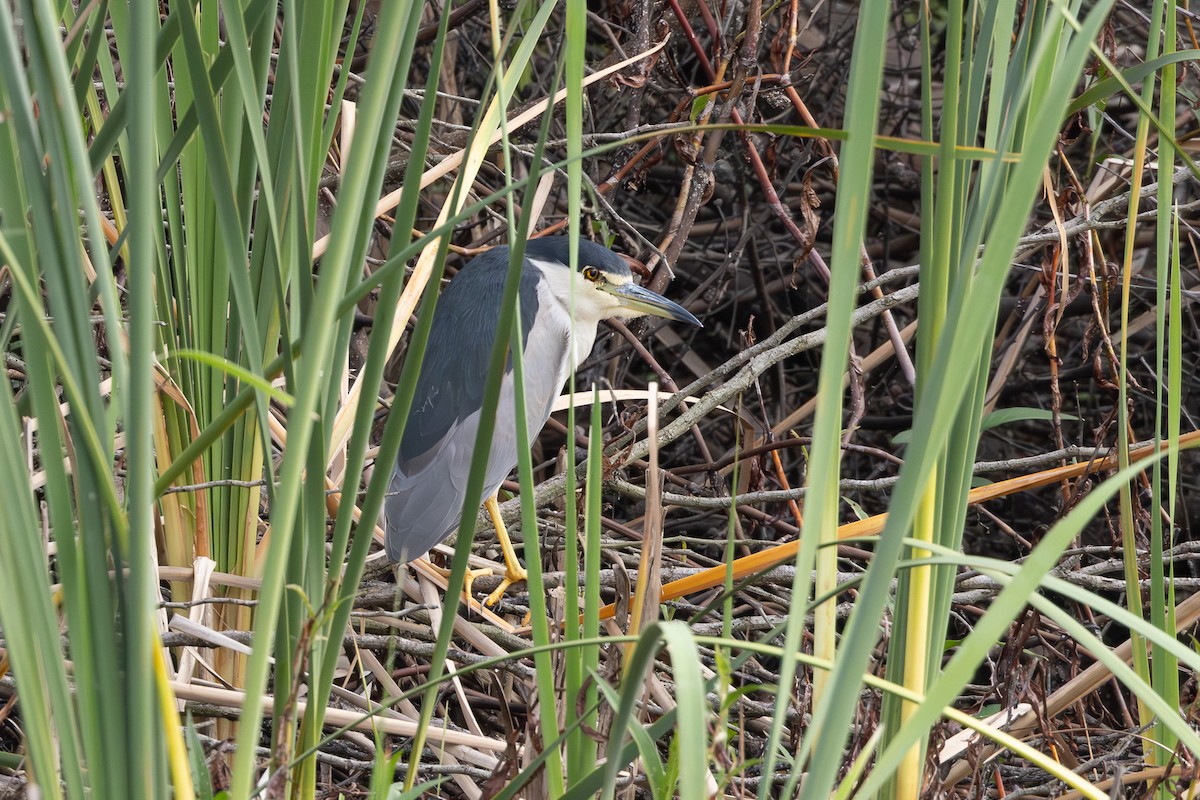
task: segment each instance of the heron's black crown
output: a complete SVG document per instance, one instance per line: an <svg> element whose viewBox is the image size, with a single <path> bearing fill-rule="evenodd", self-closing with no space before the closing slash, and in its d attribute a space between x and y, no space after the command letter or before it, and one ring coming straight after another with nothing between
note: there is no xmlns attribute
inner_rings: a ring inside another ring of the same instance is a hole
<svg viewBox="0 0 1200 800"><path fill-rule="evenodd" d="M589 267L595 267L611 275L627 278L632 277L628 262L621 256L606 247L582 238L579 242L578 261L578 268L581 272ZM569 238L564 235L526 241L525 258L544 263L554 263L564 266L569 265ZM507 264L508 248L495 248L504 251L504 259Z"/></svg>

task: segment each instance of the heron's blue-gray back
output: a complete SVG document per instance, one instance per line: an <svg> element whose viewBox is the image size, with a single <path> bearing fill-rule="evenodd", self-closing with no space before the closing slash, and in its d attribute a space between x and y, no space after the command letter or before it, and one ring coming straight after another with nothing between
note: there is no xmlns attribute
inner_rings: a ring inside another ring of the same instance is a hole
<svg viewBox="0 0 1200 800"><path fill-rule="evenodd" d="M450 429L482 406L487 370L498 324L508 266L508 247L493 249L475 258L460 271L443 292L435 308L435 316L400 450L400 461L413 460L430 451ZM538 275L530 269L521 272L520 321L523 339L527 340L538 310L536 286ZM511 357L505 371L511 371Z"/></svg>

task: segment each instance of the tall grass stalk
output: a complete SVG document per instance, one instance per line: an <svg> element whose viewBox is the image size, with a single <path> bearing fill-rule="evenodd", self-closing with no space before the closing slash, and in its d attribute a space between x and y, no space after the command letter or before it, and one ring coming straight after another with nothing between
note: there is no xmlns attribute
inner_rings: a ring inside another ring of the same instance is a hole
<svg viewBox="0 0 1200 800"><path fill-rule="evenodd" d="M481 412L481 423L478 430L463 501L456 553L451 566L448 582L451 587L463 585L477 511L483 500L483 481L509 347L509 338L501 334L515 324L521 260L523 256L523 239L517 238L513 244L495 340L491 350ZM553 7L547 5L540 8L532 21L511 62L506 65L500 57L505 45L515 39L515 28L501 37L499 28L501 21L496 8L491 9L492 40L496 67L488 82L489 89L495 85L496 92L486 105L486 113L478 119L468 147L468 155L451 194L451 200L440 212L439 223L453 218L465 203L467 192L483 160L493 133L498 130L504 138L508 104L514 93L516 84L532 55L538 33L545 24ZM457 599L455 589L448 593L430 669L430 675L441 675L449 645ZM417 735L405 781L406 789L414 784L425 737ZM431 681L421 711L422 728L427 725L432 712L437 683ZM425 254L432 252L427 245Z"/></svg>
<svg viewBox="0 0 1200 800"><path fill-rule="evenodd" d="M844 126L848 134L838 159L842 165L835 211L836 221L830 260L835 266L830 284L827 321L828 332L819 376L818 401L810 460L801 547L797 552L790 606L803 608L812 593L808 579L817 560L818 546L826 549L818 568L826 574L837 565L829 559L836 536L839 498L838 487L842 408L842 376L846 367L851 331L850 315L854 302L857 270L847 266L856 264L866 217L864 198L870 185L888 4L874 1L861 5L850 75ZM844 705L858 689L821 683L815 688L812 726L792 764L784 792L791 796L810 754L818 771L836 767L846 728L838 723L826 724L832 706ZM763 774L772 776L780 757L783 727L797 665L793 657L800 645L804 616L793 613L789 618L776 698L775 717L764 757ZM819 656L832 654L836 632L828 624L813 646ZM820 774L811 790L823 797L831 791L833 774ZM764 800L775 790L771 780L762 781L757 795Z"/></svg>
<svg viewBox="0 0 1200 800"><path fill-rule="evenodd" d="M920 324L917 353L917 399L920 403L945 330L952 294L970 283L976 259L962 235L972 214L985 213L989 199L972 195L973 162L958 157L959 147L982 141L989 148L1001 147L1004 118L996 112L983 117L983 108L1008 108L1006 73L1011 58L1009 33L1019 22L1014 2L951 7L940 35L944 40L944 63L939 90L942 100L941 119L933 120L931 100L923 104L922 126L925 137L939 141L939 157L922 162L922 222ZM986 346L962 366L975 376L959 411L952 420L950 441L932 464L916 506L912 535L915 540L959 549L975 450L979 432L991 348ZM940 661L954 575L952 567L920 563L930 554L920 547L908 552L915 566L898 574L895 626L900 635L889 642L887 676L915 692L924 692ZM889 786L895 797L914 797L922 783L924 741L910 749ZM926 98L934 97L932 23L927 11L921 18L923 91ZM905 726L914 707L892 696L885 700L883 719L884 742Z"/></svg>
<svg viewBox="0 0 1200 800"><path fill-rule="evenodd" d="M1176 105L1175 64L1169 63L1163 67L1157 120L1143 109L1138 122L1133 186L1136 196L1147 167L1159 176L1156 220L1156 244L1153 255L1156 290L1156 383L1153 439L1159 444L1165 436L1171 447L1168 474L1164 476L1161 459L1154 462L1151 479L1149 569L1151 580L1147 601L1150 620L1158 630L1175 631L1174 567L1165 563L1174 541L1175 487L1178 476L1175 461L1178 446L1181 380L1178 364L1180 349L1166 346L1179 324L1167 292L1179 290L1177 216L1171 196L1170 181L1162 178L1173 173L1176 157L1174 142ZM1134 639L1135 665L1139 677L1152 685L1172 710L1180 703L1177 659L1161 647L1141 648ZM1118 407L1124 410L1127 390L1129 277L1131 272L1139 203L1131 198L1123 266L1121 314L1122 321ZM1146 60L1174 53L1176 42L1176 4L1156 0L1151 11ZM1139 703L1139 719L1156 733L1144 753L1147 764L1169 764L1179 740L1168 721L1153 713L1144 700ZM1131 529L1124 526L1135 516L1131 487L1127 483L1121 494L1121 520L1123 540L1129 532L1124 555L1127 576L1141 574ZM1152 108L1158 83L1153 72L1145 78L1141 93L1144 109ZM1154 121L1159 134L1155 165L1142 165L1141 158L1150 150L1149 129ZM1126 597L1130 612L1143 615L1142 594L1133 583ZM1128 462L1128 436L1133 425L1118 423L1120 458ZM1165 783L1158 788L1159 797L1171 797L1173 789ZM1164 529L1161 508L1169 523Z"/></svg>

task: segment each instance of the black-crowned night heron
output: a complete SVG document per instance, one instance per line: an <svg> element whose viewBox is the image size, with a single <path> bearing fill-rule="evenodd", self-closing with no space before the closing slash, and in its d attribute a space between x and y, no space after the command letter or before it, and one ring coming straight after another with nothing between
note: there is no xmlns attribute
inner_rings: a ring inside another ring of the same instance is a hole
<svg viewBox="0 0 1200 800"><path fill-rule="evenodd" d="M509 261L509 247L497 247L471 260L448 285L438 301L412 405L385 504L387 554L393 561L405 563L425 553L458 527L483 401L484 385L498 321ZM549 237L527 241L519 286L519 306L524 355L526 419L530 436L536 435L546 423L571 371L590 353L600 320L654 315L701 325L698 319L681 306L633 283L628 261L605 247L582 239L579 243L577 270L569 269L568 237ZM508 586L527 577L514 552L500 516L495 493L518 461L512 359L504 375L484 486L485 503L494 524L506 561L506 578L486 602L495 604Z"/></svg>

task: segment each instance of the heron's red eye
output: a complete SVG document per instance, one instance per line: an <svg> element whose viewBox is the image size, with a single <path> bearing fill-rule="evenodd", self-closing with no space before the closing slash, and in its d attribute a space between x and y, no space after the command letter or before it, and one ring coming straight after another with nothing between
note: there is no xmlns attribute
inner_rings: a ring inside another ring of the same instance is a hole
<svg viewBox="0 0 1200 800"><path fill-rule="evenodd" d="M595 267L589 266L582 269L582 274L585 279L593 283L598 282L601 278L601 273L599 269Z"/></svg>

